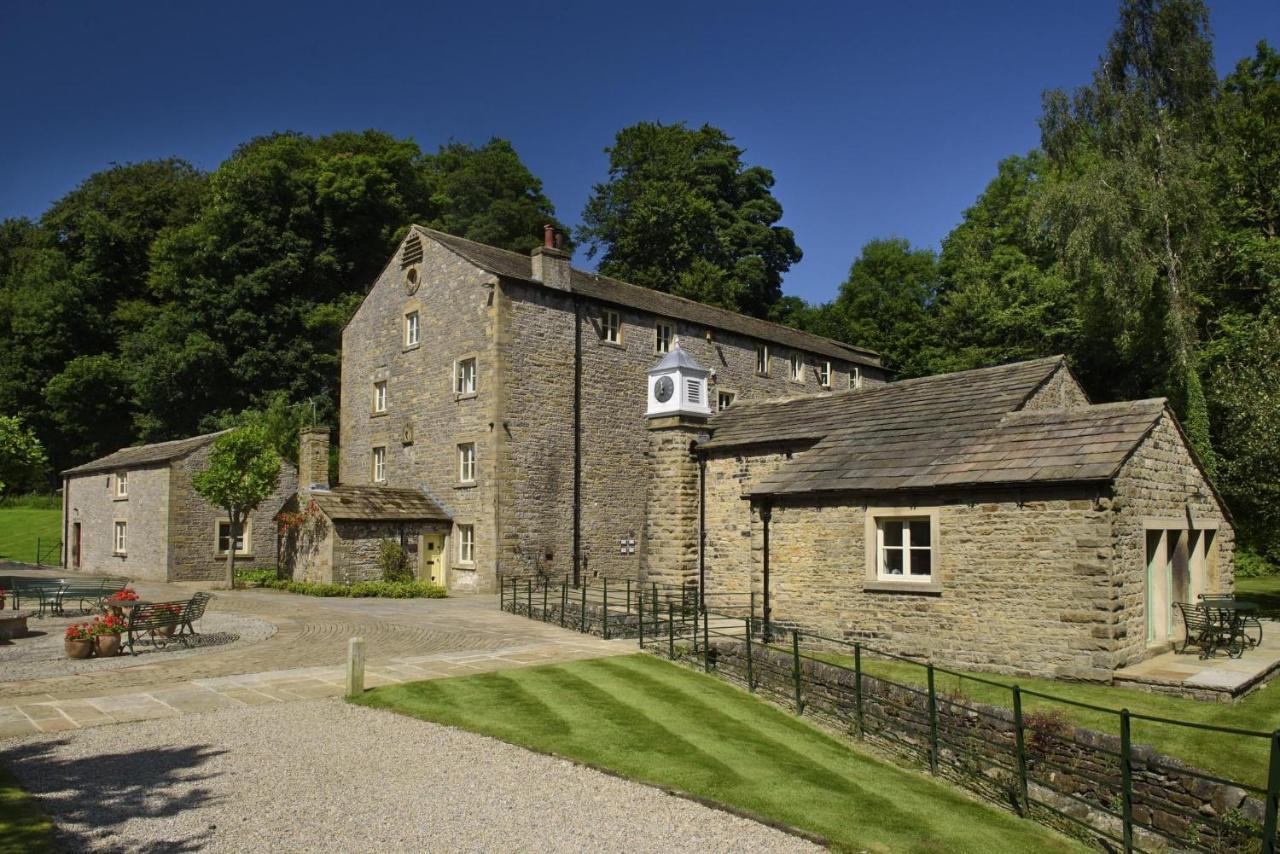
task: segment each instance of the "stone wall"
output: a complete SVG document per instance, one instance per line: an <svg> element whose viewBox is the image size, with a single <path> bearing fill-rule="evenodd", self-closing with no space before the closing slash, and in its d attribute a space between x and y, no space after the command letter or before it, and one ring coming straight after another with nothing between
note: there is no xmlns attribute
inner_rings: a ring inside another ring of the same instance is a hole
<svg viewBox="0 0 1280 854"><path fill-rule="evenodd" d="M1120 666L1169 648L1147 649L1146 583L1147 571L1147 530L1164 520L1189 530L1194 528L1211 540L1206 551L1207 592L1234 590L1234 532L1225 510L1189 451L1186 442L1170 413L1166 411L1146 439L1141 443L1121 469L1114 485L1114 541L1111 547L1118 601L1123 610L1117 634L1116 660Z"/></svg>
<svg viewBox="0 0 1280 854"><path fill-rule="evenodd" d="M372 483L372 447L385 446L387 485L422 489L459 524L475 526L475 565L460 566L455 549L448 557L448 587L461 590L492 589L496 534L494 520L498 374L493 345L495 278L432 240L424 239L418 286L410 295L397 253L374 284L343 334L340 482L351 484ZM477 360L477 392L471 396L454 392L454 363L469 357ZM459 483L458 444L475 443L477 455L475 484ZM420 343L412 348L404 345L404 314L416 308L420 317ZM387 413L373 413L374 382L387 381ZM406 442L405 428L412 430L411 441Z"/></svg>
<svg viewBox="0 0 1280 854"><path fill-rule="evenodd" d="M1091 405L1087 394L1065 365L1061 365L1050 377L1019 409L1026 410L1057 410L1082 408Z"/></svg>
<svg viewBox="0 0 1280 854"><path fill-rule="evenodd" d="M65 561L69 569L73 567L72 547L74 523L81 523L81 560L78 572L94 575L114 576L145 580L168 581L168 556L170 480L168 465L127 469L127 498L116 498L115 472L98 472L67 478L63 499L66 528L63 533ZM113 553L114 524L117 520L127 522L126 550L124 555Z"/></svg>
<svg viewBox="0 0 1280 854"><path fill-rule="evenodd" d="M700 495L699 480L699 462L689 448L694 441L707 435L702 420L676 416L651 419L649 426L647 461L649 480L645 535L645 580L679 587L698 580L699 563L698 534Z"/></svg>

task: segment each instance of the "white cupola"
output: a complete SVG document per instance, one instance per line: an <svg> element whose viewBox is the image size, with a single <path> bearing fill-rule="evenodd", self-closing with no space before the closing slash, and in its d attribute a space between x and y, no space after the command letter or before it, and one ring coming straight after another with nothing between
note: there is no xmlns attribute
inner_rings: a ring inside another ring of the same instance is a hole
<svg viewBox="0 0 1280 854"><path fill-rule="evenodd" d="M648 404L646 417L654 417L672 415L685 415L708 416L712 413L708 385L709 371L701 367L693 358L677 345L659 362L648 370Z"/></svg>

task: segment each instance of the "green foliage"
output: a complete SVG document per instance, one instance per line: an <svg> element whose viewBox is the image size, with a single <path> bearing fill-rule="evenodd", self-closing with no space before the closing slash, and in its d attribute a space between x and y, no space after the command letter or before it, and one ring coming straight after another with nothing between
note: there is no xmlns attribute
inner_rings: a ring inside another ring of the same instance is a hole
<svg viewBox="0 0 1280 854"><path fill-rule="evenodd" d="M25 791L8 771L0 767L0 854L54 854L62 849L56 840L53 823L40 807L37 799Z"/></svg>
<svg viewBox="0 0 1280 854"><path fill-rule="evenodd" d="M429 582L400 582L378 581L359 582L352 584L297 582L289 580L268 580L262 586L289 592L320 597L383 598L405 599L410 598L444 598L448 595L443 587Z"/></svg>
<svg viewBox="0 0 1280 854"><path fill-rule="evenodd" d="M260 567L262 568L237 569L235 573L236 586L259 587L277 580L278 576L277 570L272 567Z"/></svg>
<svg viewBox="0 0 1280 854"><path fill-rule="evenodd" d="M412 582L414 578L407 552L397 541L385 539L379 542L379 551L377 563L383 574L383 582Z"/></svg>
<svg viewBox="0 0 1280 854"><path fill-rule="evenodd" d="M598 270L604 274L704 302L764 317L781 297L781 277L802 255L790 229L777 225L783 210L771 191L775 179L768 169L743 163L743 151L722 130L706 125L694 130L682 123L670 124L643 122L620 130L609 153L609 180L594 187L577 234L588 247L588 258L602 252Z"/></svg>
<svg viewBox="0 0 1280 854"><path fill-rule="evenodd" d="M0 494L29 492L43 486L47 475L48 460L44 449L32 428L23 423L22 419L15 416L0 415Z"/></svg>
<svg viewBox="0 0 1280 854"><path fill-rule="evenodd" d="M0 509L61 510L61 499L58 494L50 493L27 493L25 494L13 494L0 497Z"/></svg>
<svg viewBox="0 0 1280 854"><path fill-rule="evenodd" d="M249 514L277 488L281 467L280 457L271 445L270 438L262 427L252 425L234 429L218 437L214 442L205 467L193 476L193 488L205 500L227 512L230 523L230 533L233 543ZM235 572L235 548L227 548L227 588L234 586Z"/></svg>
<svg viewBox="0 0 1280 854"><path fill-rule="evenodd" d="M1235 551L1234 560L1235 578L1258 578L1280 574L1280 566L1270 561L1261 554L1248 547L1240 547Z"/></svg>

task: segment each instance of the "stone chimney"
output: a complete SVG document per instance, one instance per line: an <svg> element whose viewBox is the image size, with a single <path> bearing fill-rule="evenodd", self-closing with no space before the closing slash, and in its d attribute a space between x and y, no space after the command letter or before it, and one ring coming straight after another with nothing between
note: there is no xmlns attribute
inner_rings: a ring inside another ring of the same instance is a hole
<svg viewBox="0 0 1280 854"><path fill-rule="evenodd" d="M300 492L318 490L323 491L329 489L328 469L330 434L329 428L325 426L302 427L299 440L298 486Z"/></svg>
<svg viewBox="0 0 1280 854"><path fill-rule="evenodd" d="M544 228L544 245L534 249L532 253L532 278L548 287L568 291L570 287L570 253L561 248L562 236L548 223Z"/></svg>

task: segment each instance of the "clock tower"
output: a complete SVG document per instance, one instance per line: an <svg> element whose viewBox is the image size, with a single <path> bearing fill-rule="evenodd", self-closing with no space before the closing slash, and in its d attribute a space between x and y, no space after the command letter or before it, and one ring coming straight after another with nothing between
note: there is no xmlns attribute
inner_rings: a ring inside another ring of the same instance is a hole
<svg viewBox="0 0 1280 854"><path fill-rule="evenodd" d="M687 353L677 345L659 362L648 370L649 389L646 416L650 418L683 415L706 417L712 413L708 385L709 371L703 368Z"/></svg>

